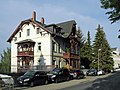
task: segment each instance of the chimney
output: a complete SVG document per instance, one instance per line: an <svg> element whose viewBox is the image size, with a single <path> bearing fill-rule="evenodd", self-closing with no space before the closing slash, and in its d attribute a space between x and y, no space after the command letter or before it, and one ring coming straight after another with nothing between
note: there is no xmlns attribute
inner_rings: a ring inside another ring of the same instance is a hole
<svg viewBox="0 0 120 90"><path fill-rule="evenodd" d="M41 21L41 23L44 24L44 18L42 16Z"/></svg>
<svg viewBox="0 0 120 90"><path fill-rule="evenodd" d="M36 21L36 12L34 10L32 13L32 17L33 21Z"/></svg>

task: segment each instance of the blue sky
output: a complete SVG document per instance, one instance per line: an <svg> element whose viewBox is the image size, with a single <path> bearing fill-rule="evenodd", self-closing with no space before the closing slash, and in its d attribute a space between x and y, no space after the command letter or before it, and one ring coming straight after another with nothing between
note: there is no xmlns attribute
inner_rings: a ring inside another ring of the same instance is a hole
<svg viewBox="0 0 120 90"><path fill-rule="evenodd" d="M111 47L118 47L120 51L120 40L117 38L120 33L118 31L120 27L119 22L117 23L111 24L109 20L107 19L108 17L109 16L105 15L106 10L100 8L100 0L1 0L0 5L0 45L0 52L1 54L3 50L10 46L11 45L7 42L6 42L9 37L16 28L20 23L21 21L32 17L32 11L36 11L37 15L37 20L40 20L41 16L45 18L45 23L48 24L54 23L58 23L70 20L76 20L77 24L81 29L85 37L87 36L87 32L90 31L91 37L91 42L92 40L93 42L96 31L96 29L99 23L102 27L103 27L106 34L106 37Z"/></svg>

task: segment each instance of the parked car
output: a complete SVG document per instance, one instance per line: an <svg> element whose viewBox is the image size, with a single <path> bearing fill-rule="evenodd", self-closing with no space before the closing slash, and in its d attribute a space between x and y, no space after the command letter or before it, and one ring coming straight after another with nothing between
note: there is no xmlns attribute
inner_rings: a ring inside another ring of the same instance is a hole
<svg viewBox="0 0 120 90"><path fill-rule="evenodd" d="M97 74L97 70L95 69L89 69L86 73L87 76L96 76Z"/></svg>
<svg viewBox="0 0 120 90"><path fill-rule="evenodd" d="M20 85L26 85L33 86L39 84L48 84L48 77L46 72L44 71L34 70L32 70L25 73L25 74L17 78L17 83Z"/></svg>
<svg viewBox="0 0 120 90"><path fill-rule="evenodd" d="M97 75L104 75L106 73L102 70L99 70L97 73Z"/></svg>
<svg viewBox="0 0 120 90"><path fill-rule="evenodd" d="M71 76L72 74L73 78L78 79L84 78L85 75L84 74L82 70L71 70L70 73Z"/></svg>
<svg viewBox="0 0 120 90"><path fill-rule="evenodd" d="M14 85L14 81L13 77L5 74L0 74L0 77L2 84L7 85Z"/></svg>
<svg viewBox="0 0 120 90"><path fill-rule="evenodd" d="M52 83L53 82L57 83L62 81L66 81L70 79L70 77L69 70L66 68L57 68L55 69L54 69L48 73L49 79Z"/></svg>

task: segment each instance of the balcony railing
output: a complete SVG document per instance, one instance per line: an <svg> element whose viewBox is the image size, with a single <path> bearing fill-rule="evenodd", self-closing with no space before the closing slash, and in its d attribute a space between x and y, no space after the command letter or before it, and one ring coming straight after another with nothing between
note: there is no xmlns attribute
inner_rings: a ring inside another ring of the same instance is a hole
<svg viewBox="0 0 120 90"><path fill-rule="evenodd" d="M63 57L66 59L71 58L76 59L80 59L80 58L79 54L77 54L66 52L67 53L63 53Z"/></svg>
<svg viewBox="0 0 120 90"><path fill-rule="evenodd" d="M21 51L23 52L18 52L18 56L25 56L34 55L34 51Z"/></svg>

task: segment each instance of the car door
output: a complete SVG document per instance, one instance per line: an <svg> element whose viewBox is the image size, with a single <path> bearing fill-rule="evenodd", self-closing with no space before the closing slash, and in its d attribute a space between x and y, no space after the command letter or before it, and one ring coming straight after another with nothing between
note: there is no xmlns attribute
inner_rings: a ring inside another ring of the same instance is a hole
<svg viewBox="0 0 120 90"><path fill-rule="evenodd" d="M40 77L40 72L36 72L34 78L34 80L35 84L39 84L41 80Z"/></svg>
<svg viewBox="0 0 120 90"><path fill-rule="evenodd" d="M61 69L58 74L56 78L59 80L57 81L63 81L63 70Z"/></svg>
<svg viewBox="0 0 120 90"><path fill-rule="evenodd" d="M63 69L63 76L64 80L68 80L69 78L69 73L68 69Z"/></svg>
<svg viewBox="0 0 120 90"><path fill-rule="evenodd" d="M39 76L40 82L40 83L44 83L46 79L47 76L46 76L45 72L41 71L40 74L40 78Z"/></svg>

